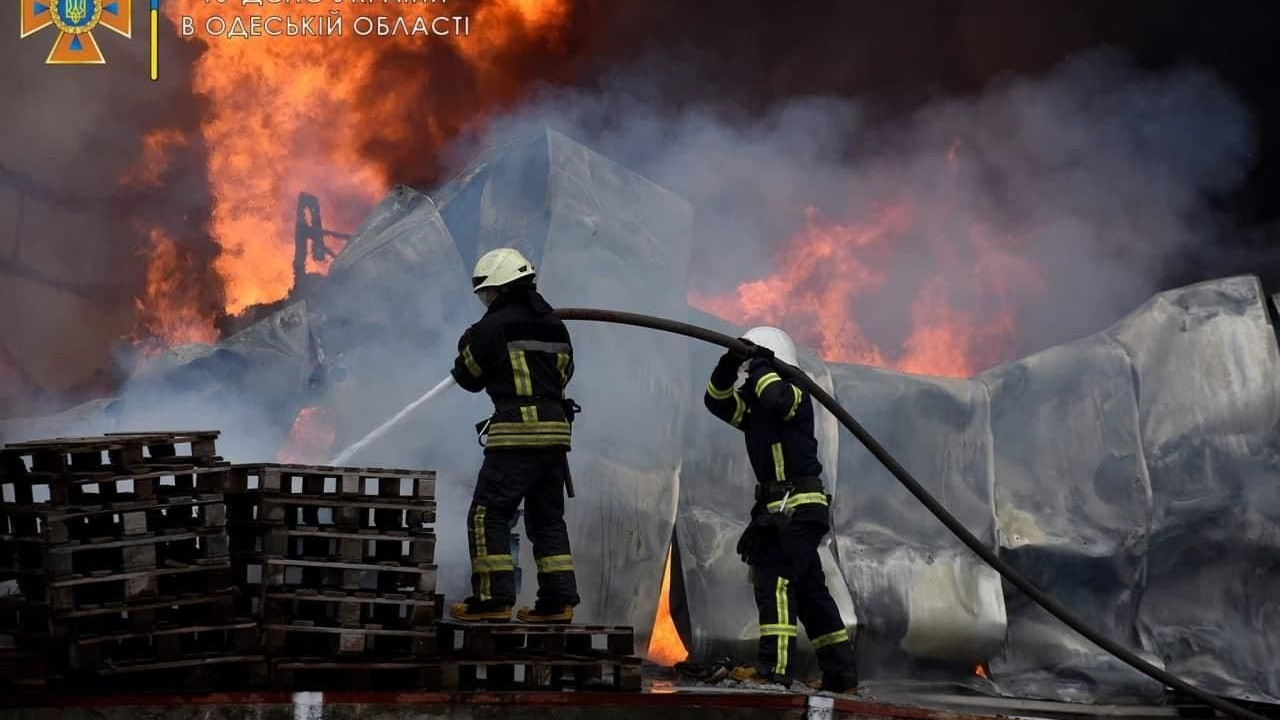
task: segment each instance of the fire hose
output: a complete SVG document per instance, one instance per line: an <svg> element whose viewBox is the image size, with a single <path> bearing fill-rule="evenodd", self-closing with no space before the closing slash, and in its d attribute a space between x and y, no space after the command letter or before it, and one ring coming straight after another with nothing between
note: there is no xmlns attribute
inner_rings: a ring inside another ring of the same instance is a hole
<svg viewBox="0 0 1280 720"><path fill-rule="evenodd" d="M772 364L779 374L807 391L838 419L877 460L951 532L1007 581L1021 591L1047 612L1105 651L1151 678L1197 699L1229 716L1250 720L1267 720L1262 716L1196 687L1168 672L1147 662L1123 646L1091 628L1052 597L1037 587L974 535L935 498L872 436L830 395L798 368L772 357ZM578 308L561 308L555 314L563 320L591 321L634 326L678 334L724 347L749 357L754 349L739 340L708 329L678 321L625 312Z"/></svg>

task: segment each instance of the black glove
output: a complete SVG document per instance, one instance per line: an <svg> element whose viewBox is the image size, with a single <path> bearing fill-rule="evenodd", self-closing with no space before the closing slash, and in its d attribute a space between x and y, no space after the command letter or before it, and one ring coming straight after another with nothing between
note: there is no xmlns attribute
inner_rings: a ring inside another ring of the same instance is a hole
<svg viewBox="0 0 1280 720"><path fill-rule="evenodd" d="M571 424L574 420L575 416L582 411L581 406L576 403L573 399L567 398L561 401L562 408L566 416L566 420Z"/></svg>
<svg viewBox="0 0 1280 720"><path fill-rule="evenodd" d="M788 519L785 515L778 513L761 512L754 515L753 519L741 536L736 548L737 552L745 563L753 566L758 565L763 558L767 547L778 544L779 532L782 526L786 524Z"/></svg>
<svg viewBox="0 0 1280 720"><path fill-rule="evenodd" d="M738 368L747 358L731 350L721 356L711 376L711 384L717 388L724 389L732 387L736 383Z"/></svg>
<svg viewBox="0 0 1280 720"><path fill-rule="evenodd" d="M766 347L758 345L748 339L742 338L738 338L739 342L747 346L748 357L753 358L772 359L775 353L770 349Z"/></svg>

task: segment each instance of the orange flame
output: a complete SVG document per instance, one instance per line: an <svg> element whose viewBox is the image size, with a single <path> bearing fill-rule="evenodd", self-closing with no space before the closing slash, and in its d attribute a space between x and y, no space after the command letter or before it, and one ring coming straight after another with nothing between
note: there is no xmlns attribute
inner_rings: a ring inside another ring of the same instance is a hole
<svg viewBox="0 0 1280 720"><path fill-rule="evenodd" d="M306 464L323 463L330 457L336 436L336 417L330 409L320 406L306 406L299 411L289 434L277 453L277 463Z"/></svg>
<svg viewBox="0 0 1280 720"><path fill-rule="evenodd" d="M188 140L177 128L160 128L147 133L143 138L142 156L122 179L122 183L127 186L153 188L160 186L163 174L169 167L173 150L188 145Z"/></svg>
<svg viewBox="0 0 1280 720"><path fill-rule="evenodd" d="M904 202L883 207L862 224L825 221L814 207L806 209L804 229L789 240L778 257L778 269L764 278L741 283L732 294L710 295L691 290L688 298L693 305L734 323L775 325L789 331L800 344L812 347L826 360L893 368L906 372L967 378L1005 358L1015 327L1015 304L1020 297L1043 290L1043 282L1032 266L1006 248L1018 245L1012 238L993 239L981 226L970 227L964 244L936 242L931 257L922 257L918 264L935 263L935 275L917 287L910 309L912 329L895 351L888 351L865 335L857 311L876 303L897 301L900 289L889 275L895 239L919 229L920 213ZM953 305L953 295L977 296L962 308Z"/></svg>
<svg viewBox="0 0 1280 720"><path fill-rule="evenodd" d="M218 332L212 321L212 314L209 309L200 307L200 301L193 286L186 283L185 278L193 274L191 258L163 230L155 229L150 233L150 243L145 252L147 259L146 288L144 296L135 298L135 304L139 313L133 340L150 346L145 350L148 354L156 352L163 346L184 343L211 343L216 341Z"/></svg>
<svg viewBox="0 0 1280 720"><path fill-rule="evenodd" d="M671 616L669 599L671 579L671 548L669 547L665 563L658 606L646 656L650 661L665 666L671 666L686 659L688 652L678 634Z"/></svg>
<svg viewBox="0 0 1280 720"><path fill-rule="evenodd" d="M458 15L462 12L443 3L348 4L324 6L342 16L343 35L226 37L206 35L206 21L217 14L229 25L236 14L226 5L188 0L164 4L166 17L177 27L189 16L195 33L186 39L206 45L194 68L193 90L209 101L199 134L208 154L208 180L214 200L208 232L222 249L215 268L225 287L225 313L237 314L252 305L280 300L292 288L294 202L300 189L316 191L325 203L326 224L341 229L355 228L396 177L373 155L388 148L427 155L451 137L464 122L482 119L487 111L515 98L521 84L511 66L520 61L508 56L513 45L537 38L544 47L558 48L560 31L569 14L568 0L491 0L471 12L466 34L443 37L358 35L352 23L359 16L416 19ZM413 77L389 77L383 72L387 59L421 59L426 43L449 43L473 73L471 86L448 90L458 72L457 64L415 62ZM123 182L154 187L165 168L167 151L187 140L164 128L148 134L138 166ZM396 84L412 81L418 87L437 85L452 98L438 105L453 114L448 119L416 111L409 93L396 92ZM270 14L299 23L303 16L318 16L314 4L269 4ZM328 263L310 263L309 270L325 273ZM239 17L246 24L254 13L245 11ZM148 307L151 316L162 314L163 308Z"/></svg>

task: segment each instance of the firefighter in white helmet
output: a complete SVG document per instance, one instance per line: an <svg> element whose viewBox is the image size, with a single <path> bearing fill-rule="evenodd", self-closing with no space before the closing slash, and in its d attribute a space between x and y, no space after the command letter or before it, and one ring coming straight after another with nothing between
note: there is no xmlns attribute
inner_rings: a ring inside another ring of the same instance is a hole
<svg viewBox="0 0 1280 720"><path fill-rule="evenodd" d="M774 682L789 686L792 681L791 660L795 648L798 616L815 648L822 671L822 689L838 692L856 691L858 680L850 637L827 586L818 552L819 543L829 530L829 497L824 491L815 432L813 401L801 388L781 377L773 367L774 358L795 366L796 348L787 333L771 326L750 329L742 339L749 345L751 356L727 351L713 371L703 400L709 411L744 433L750 463L757 480L752 520L738 545L738 552L753 569L754 592L759 614L760 635L755 665L736 667L730 676L745 682Z"/></svg>
<svg viewBox="0 0 1280 720"><path fill-rule="evenodd" d="M524 502L526 531L537 563L538 596L534 607L519 609L517 619L527 622L570 622L579 599L564 514L565 489L572 486L566 454L570 447L572 418L578 407L565 397L565 388L574 373L573 350L567 329L535 287L535 266L516 249L500 248L481 256L473 273L473 290L487 308L485 315L462 335L452 375L460 386L472 392L486 391L495 405L492 417L477 427L485 446L485 457L477 481L467 523L472 569L472 596L450 608L452 618L467 621L510 621L517 590L508 532L519 506Z"/></svg>

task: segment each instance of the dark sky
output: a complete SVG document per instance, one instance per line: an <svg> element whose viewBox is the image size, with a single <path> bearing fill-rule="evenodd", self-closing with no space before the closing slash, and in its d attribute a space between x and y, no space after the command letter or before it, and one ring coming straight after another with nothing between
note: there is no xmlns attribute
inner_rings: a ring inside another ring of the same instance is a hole
<svg viewBox="0 0 1280 720"><path fill-rule="evenodd" d="M1258 145L1255 164L1238 191L1217 201L1234 222L1233 238L1219 239L1211 257L1190 257L1170 270L1169 285L1238 272L1260 272L1272 289L1280 289L1280 252L1273 250L1280 225L1280 3L1167 0L1157 3L1070 0L976 0L971 2L819 0L786 3L731 0L646 0L642 2L594 0L581 6L573 40L590 59L581 65L576 82L588 86L628 63L658 57L677 71L652 76L654 101L737 107L747 117L787 97L811 94L861 97L886 120L940 95L966 95L1003 76L1042 73L1072 54L1101 46L1120 48L1142 67L1157 70L1189 63L1210 69L1238 93L1255 117Z"/></svg>

